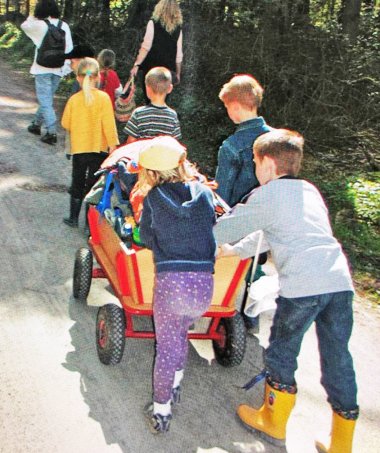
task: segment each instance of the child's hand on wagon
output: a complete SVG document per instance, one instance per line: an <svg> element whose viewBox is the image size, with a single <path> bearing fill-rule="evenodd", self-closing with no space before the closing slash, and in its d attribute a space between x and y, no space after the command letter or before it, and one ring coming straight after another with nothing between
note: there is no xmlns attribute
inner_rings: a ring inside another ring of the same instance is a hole
<svg viewBox="0 0 380 453"><path fill-rule="evenodd" d="M236 256L237 254L234 250L232 245L231 245L227 243L225 244L223 244L217 248L217 253L216 257L217 259L230 256Z"/></svg>

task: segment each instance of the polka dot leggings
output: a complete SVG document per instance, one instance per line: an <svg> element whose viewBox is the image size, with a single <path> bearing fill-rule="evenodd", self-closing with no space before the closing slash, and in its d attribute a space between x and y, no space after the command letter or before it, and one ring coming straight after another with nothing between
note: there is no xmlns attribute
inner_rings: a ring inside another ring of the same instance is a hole
<svg viewBox="0 0 380 453"><path fill-rule="evenodd" d="M213 293L213 274L204 272L163 272L156 275L154 294L153 308L156 338L156 354L153 379L153 398L156 403L164 404L170 400L175 371L184 369L186 363L188 348L187 332L190 326L208 309Z"/></svg>

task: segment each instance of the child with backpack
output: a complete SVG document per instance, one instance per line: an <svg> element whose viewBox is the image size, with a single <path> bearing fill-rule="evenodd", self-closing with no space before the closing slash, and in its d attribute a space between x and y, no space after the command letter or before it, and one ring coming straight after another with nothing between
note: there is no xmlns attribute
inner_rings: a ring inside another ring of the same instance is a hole
<svg viewBox="0 0 380 453"><path fill-rule="evenodd" d="M64 223L71 227L77 227L79 214L84 196L96 182L95 172L99 169L103 161L107 156L108 151L112 152L119 143L117 133L113 109L109 96L100 90L96 88L99 82L99 66L96 60L92 58L84 58L80 63L77 70L77 79L82 89L77 93L70 97L63 112L62 125L70 134L70 141L72 157L72 183L70 193L70 216L63 219Z"/></svg>
<svg viewBox="0 0 380 453"><path fill-rule="evenodd" d="M70 62L66 60L65 54L69 53L73 48L71 33L68 24L59 19L60 15L59 8L54 0L39 0L36 5L34 15L29 17L21 24L21 28L30 39L32 40L36 47L33 63L29 72L35 77L35 87L38 104L39 106L32 122L27 129L30 133L37 135L41 135L41 128L43 124L46 128L46 132L41 138L41 142L53 145L57 143L56 116L53 105L53 99L62 77L70 72Z"/></svg>
<svg viewBox="0 0 380 453"><path fill-rule="evenodd" d="M122 92L122 86L119 79L118 75L114 69L115 65L115 54L112 50L108 49L103 49L98 55L97 60L99 64L100 70L100 89L108 94L111 100L114 109L115 107L115 100Z"/></svg>
<svg viewBox="0 0 380 453"><path fill-rule="evenodd" d="M145 197L140 226L140 238L147 248L152 249L156 270L153 303L153 313L156 337L156 353L153 378L153 401L144 408L150 429L154 434L168 432L171 420L171 405L179 401L188 347L187 333L190 325L206 311L211 301L213 290L213 275L215 259L215 242L212 230L215 220L212 191L199 182L191 181L192 175L188 173L185 164L186 150L175 138L168 136L160 136L148 141L139 154L139 164L142 168L139 174L140 185L151 188Z"/></svg>

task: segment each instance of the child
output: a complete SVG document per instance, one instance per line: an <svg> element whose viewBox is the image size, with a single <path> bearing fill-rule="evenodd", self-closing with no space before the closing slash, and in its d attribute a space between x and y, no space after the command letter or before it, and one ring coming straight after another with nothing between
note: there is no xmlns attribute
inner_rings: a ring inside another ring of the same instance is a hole
<svg viewBox="0 0 380 453"><path fill-rule="evenodd" d="M262 103L263 89L252 75L237 75L224 85L219 95L227 110L229 118L238 126L234 134L229 137L222 143L218 153L218 165L215 178L218 184L217 192L231 207L237 203L255 187L259 185L255 172L255 165L252 159L252 146L257 137L271 130L262 117L258 117L258 109Z"/></svg>
<svg viewBox="0 0 380 453"><path fill-rule="evenodd" d="M115 108L115 98L122 93L122 86L119 79L118 75L114 69L115 63L115 54L112 50L108 49L103 49L99 54L97 59L100 67L100 89L106 92L110 97L113 108Z"/></svg>
<svg viewBox="0 0 380 453"><path fill-rule="evenodd" d="M140 185L152 187L145 198L140 227L140 239L148 248L152 249L156 268L153 309L156 337L156 354L153 379L153 403L146 406L145 411L152 433L162 433L168 431L171 418L171 405L179 401L181 380L183 376L188 346L187 334L189 326L206 311L211 301L213 290L213 274L215 258L215 242L212 230L215 220L211 190L198 182L190 181L191 177L184 165L186 154L185 148L172 137L165 136L155 138L140 152L139 163L143 168L139 175Z"/></svg>
<svg viewBox="0 0 380 453"><path fill-rule="evenodd" d="M124 132L129 136L126 143L131 143L142 138L151 138L160 135L169 135L179 139L181 138L181 130L177 114L174 110L167 106L165 101L166 97L173 89L171 74L169 70L163 67L157 67L150 70L145 77L146 90L151 103L145 106L139 107L135 109L125 127Z"/></svg>
<svg viewBox="0 0 380 453"><path fill-rule="evenodd" d="M85 44L78 44L80 45L75 45L73 49L70 53L66 54L66 58L70 60L70 66L75 75L76 75L79 64L83 58L88 57L94 58L94 53L93 49L89 46ZM79 83L76 79L71 87L71 91L70 95L77 93L81 89Z"/></svg>
<svg viewBox="0 0 380 453"><path fill-rule="evenodd" d="M95 173L107 155L107 149L112 152L118 144L117 134L113 110L109 96L96 88L99 81L99 66L96 60L92 58L84 58L78 66L77 79L82 89L68 100L62 118L62 125L70 134L71 153L73 154L72 178L70 206L70 216L63 219L64 223L71 227L77 227L79 214L84 196L96 182Z"/></svg>
<svg viewBox="0 0 380 453"><path fill-rule="evenodd" d="M252 158L252 147L257 137L271 130L262 117L258 117L258 109L261 104L264 90L254 77L248 74L234 76L229 82L225 84L220 92L219 97L224 104L231 120L238 126L235 132L223 142L218 153L218 165L215 178L218 185L216 192L232 207L237 203L255 187L259 185L255 172L255 164ZM249 289L248 283L251 279L251 269L247 275L247 290L242 305L242 313L249 334L255 334L259 328L259 318L246 316L244 311ZM257 279L263 274L259 265L253 280Z"/></svg>
<svg viewBox="0 0 380 453"><path fill-rule="evenodd" d="M304 139L298 133L286 130L274 130L258 138L254 145L254 156L256 164L256 173L261 186L251 192L245 204L239 204L228 214L222 217L213 230L218 244L242 240L233 246L226 244L221 247L221 257L237 253L242 258L249 257L256 248L256 234L249 234L258 230L263 231L279 275L280 289L268 347L265 353L265 368L266 376L265 399L263 406L258 410L246 405L239 406L237 412L243 423L275 444L285 445L287 420L295 403L297 388L294 375L297 368L297 359L305 332L315 321L321 358L322 382L333 411L332 433L329 447L317 442L319 452L332 452L347 453L351 452L353 433L359 410L356 399L357 389L352 359L348 347L353 321L352 307L353 286L346 258L332 232L328 217L328 212L320 193L312 184L297 178L301 163Z"/></svg>

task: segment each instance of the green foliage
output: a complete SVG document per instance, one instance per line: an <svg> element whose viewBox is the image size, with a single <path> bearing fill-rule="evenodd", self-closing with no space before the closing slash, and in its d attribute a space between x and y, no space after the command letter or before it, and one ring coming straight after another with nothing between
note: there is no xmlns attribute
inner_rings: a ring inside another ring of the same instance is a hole
<svg viewBox="0 0 380 453"><path fill-rule="evenodd" d="M332 225L335 234L342 244L354 269L359 272L369 273L375 275L380 266L380 173L369 173L352 175L348 177L339 171L332 173L324 173L323 175L314 168L305 176L309 176L318 187L325 199L329 209Z"/></svg>
<svg viewBox="0 0 380 453"><path fill-rule="evenodd" d="M273 127L286 127L300 131L306 138L306 158L304 174L320 187L329 207L334 230L350 257L351 262L357 271L372 274L380 267L379 222L379 202L380 70L380 10L362 9L359 33L355 42L351 41L343 34L338 15L342 2L309 1L310 11L304 10L305 1L284 2L280 0L181 0L184 19L184 58L182 81L169 98L169 104L178 111L190 159L198 164L201 170L210 176L214 174L217 162L217 152L221 142L235 129L218 97L222 85L236 73L252 73L265 88L264 101L260 112ZM117 70L124 83L128 77L129 71L137 54L155 0L112 0L109 22L96 2L74 2L71 26L75 42L90 43L98 53L104 47L113 49L117 56ZM34 49L32 42L14 26L3 24L0 28L0 53L5 52L18 63L26 60L31 61ZM61 85L61 90L69 89L68 83Z"/></svg>

